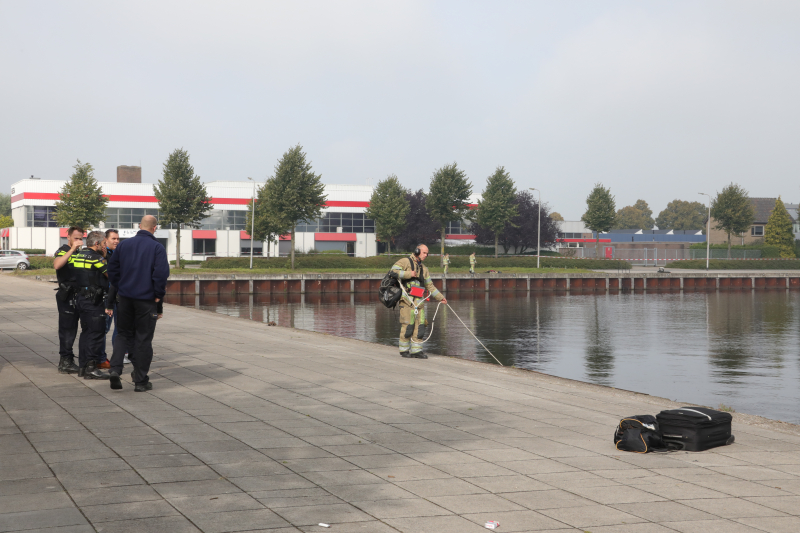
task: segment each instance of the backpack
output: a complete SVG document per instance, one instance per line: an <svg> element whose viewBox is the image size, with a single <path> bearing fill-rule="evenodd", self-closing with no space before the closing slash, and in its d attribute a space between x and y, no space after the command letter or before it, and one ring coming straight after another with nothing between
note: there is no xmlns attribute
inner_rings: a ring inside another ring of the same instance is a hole
<svg viewBox="0 0 800 533"><path fill-rule="evenodd" d="M402 291L399 282L396 278L390 276L391 271L385 275L380 284L378 291L380 302L386 307L391 309L395 307L402 297Z"/></svg>
<svg viewBox="0 0 800 533"><path fill-rule="evenodd" d="M654 451L664 451L666 448L659 430L659 425L655 417L651 415L637 415L624 418L620 421L614 435L614 442L618 450L640 453L646 453Z"/></svg>

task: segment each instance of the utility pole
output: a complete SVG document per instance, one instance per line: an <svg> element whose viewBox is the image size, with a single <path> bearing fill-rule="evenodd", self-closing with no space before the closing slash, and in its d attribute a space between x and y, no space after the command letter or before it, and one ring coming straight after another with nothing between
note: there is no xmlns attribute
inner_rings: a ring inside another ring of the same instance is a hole
<svg viewBox="0 0 800 533"><path fill-rule="evenodd" d="M251 271L253 268L253 259L254 241L255 225L254 221L255 217L255 191L256 193L255 180L249 176L247 179L253 181L252 207L251 227L250 236L250 265L249 267Z"/></svg>
<svg viewBox="0 0 800 533"><path fill-rule="evenodd" d="M707 229L706 233L707 247L707 263L706 267L707 273L709 269L710 255L710 228L711 206L711 196L706 193L697 193L708 197L708 210Z"/></svg>
<svg viewBox="0 0 800 533"><path fill-rule="evenodd" d="M530 188L528 190L537 191L538 195L538 217L537 224L538 222L537 229L537 269L541 268L540 267L540 239L541 217L541 191L535 188Z"/></svg>

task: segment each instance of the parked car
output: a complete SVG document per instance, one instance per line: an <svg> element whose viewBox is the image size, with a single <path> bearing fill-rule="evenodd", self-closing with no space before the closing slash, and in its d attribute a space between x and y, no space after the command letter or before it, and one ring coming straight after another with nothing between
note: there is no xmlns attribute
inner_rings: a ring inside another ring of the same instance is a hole
<svg viewBox="0 0 800 533"><path fill-rule="evenodd" d="M14 269L25 270L30 268L30 262L28 256L25 252L17 250L0 250L0 269L4 269L9 268Z"/></svg>

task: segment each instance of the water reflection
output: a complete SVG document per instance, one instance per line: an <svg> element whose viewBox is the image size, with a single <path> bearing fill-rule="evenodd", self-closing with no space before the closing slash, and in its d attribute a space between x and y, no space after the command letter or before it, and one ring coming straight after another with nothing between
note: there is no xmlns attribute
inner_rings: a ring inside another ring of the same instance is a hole
<svg viewBox="0 0 800 533"><path fill-rule="evenodd" d="M513 292L449 293L448 300L459 316L503 364L704 405L715 406L724 403L742 411L800 423L800 345L797 308L800 303L800 292L783 290L680 292L550 292L525 294ZM300 328L397 346L398 314L377 304L372 294L335 294L319 294L167 296L167 302L282 326ZM425 348L429 352L488 362L493 360L444 305L436 317L434 331ZM428 316L432 317L437 305L429 303Z"/></svg>

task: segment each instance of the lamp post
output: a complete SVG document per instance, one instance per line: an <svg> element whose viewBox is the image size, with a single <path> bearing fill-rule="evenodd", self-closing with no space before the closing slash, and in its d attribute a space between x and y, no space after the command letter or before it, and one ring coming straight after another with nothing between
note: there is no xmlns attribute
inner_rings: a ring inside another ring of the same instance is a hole
<svg viewBox="0 0 800 533"><path fill-rule="evenodd" d="M540 238L541 216L541 191L535 188L530 188L528 190L537 191L538 195L538 217L537 224L538 222L537 229L537 269L541 268L540 267Z"/></svg>
<svg viewBox="0 0 800 533"><path fill-rule="evenodd" d="M707 247L707 261L706 270L709 271L710 251L710 228L711 206L711 198L709 194L705 193L697 193L700 195L704 195L708 197L708 208L707 229L706 233Z"/></svg>
<svg viewBox="0 0 800 533"><path fill-rule="evenodd" d="M253 258L254 240L255 226L254 222L255 214L255 180L249 176L247 179L253 182L252 208L251 224L250 239L250 265L249 267L252 271L253 265Z"/></svg>

